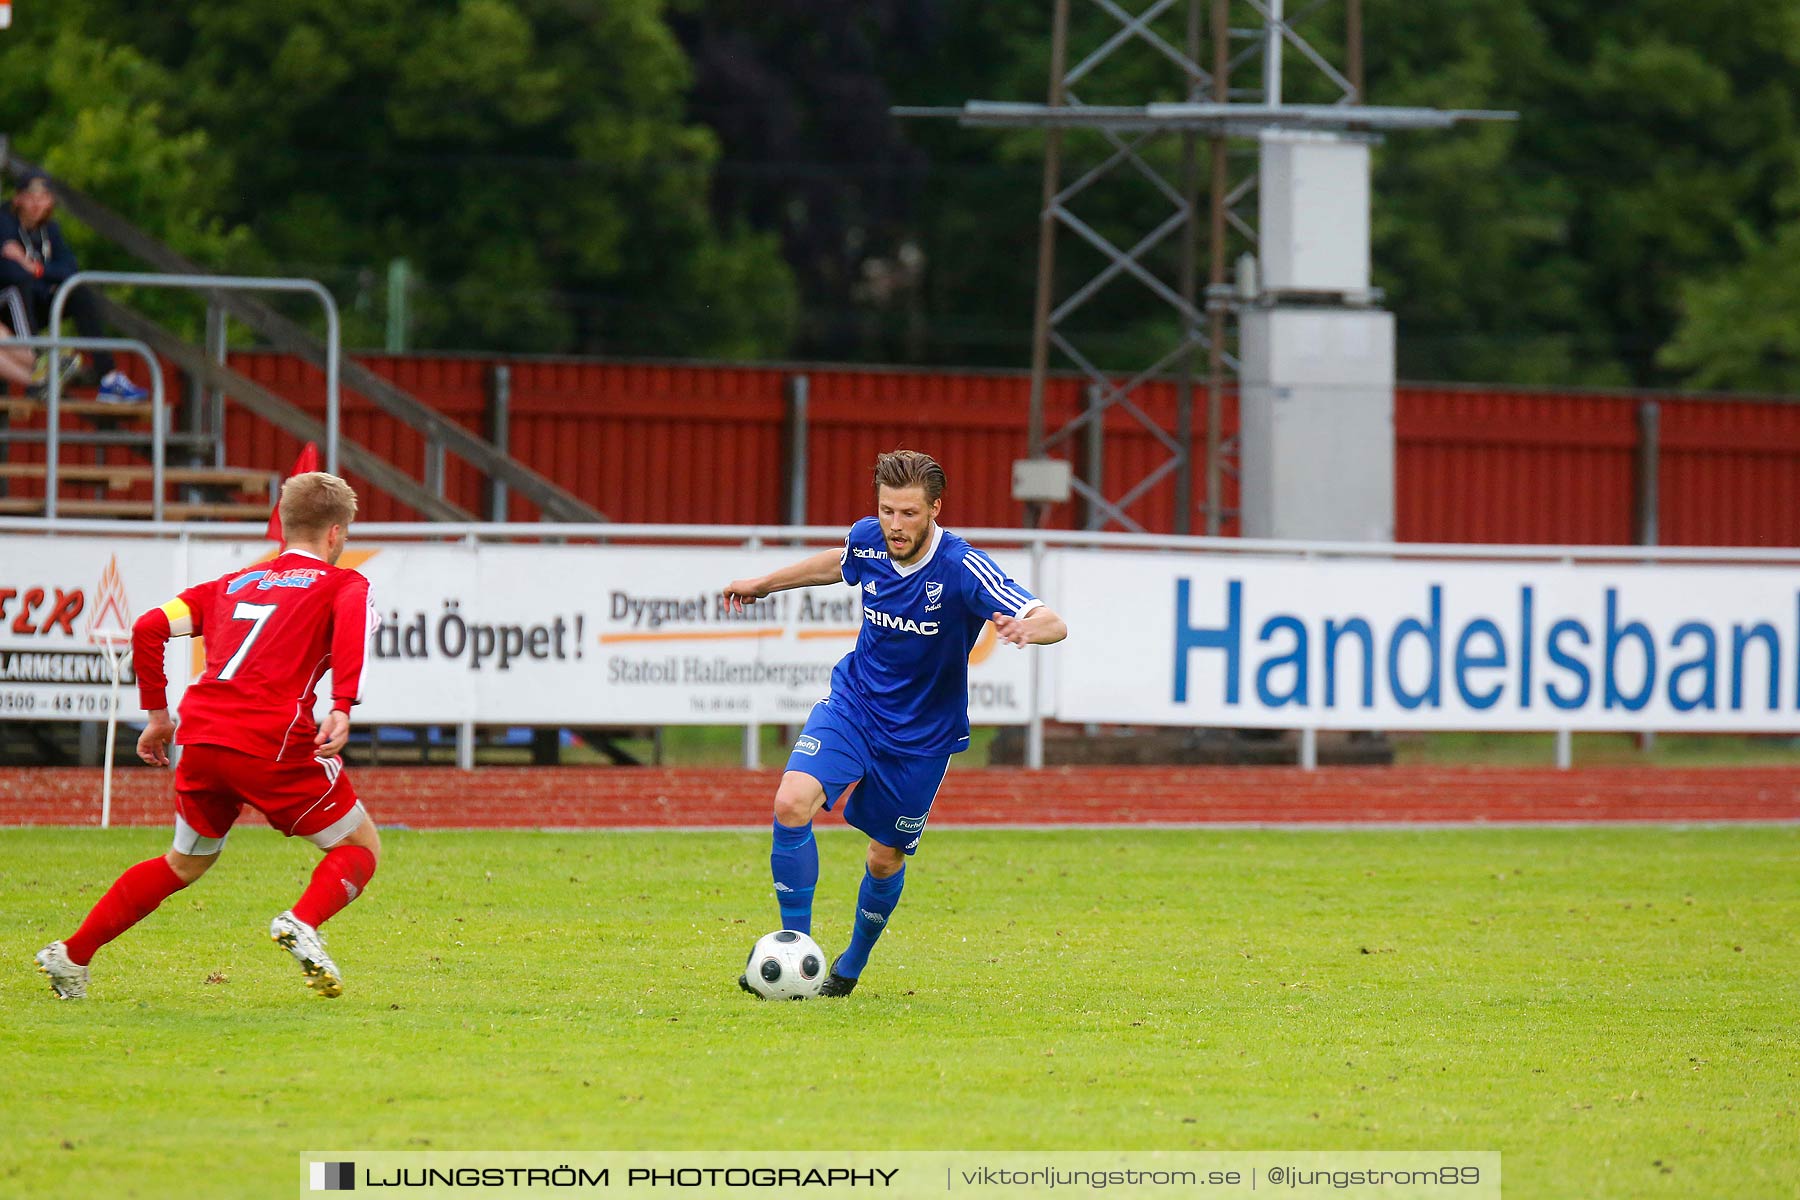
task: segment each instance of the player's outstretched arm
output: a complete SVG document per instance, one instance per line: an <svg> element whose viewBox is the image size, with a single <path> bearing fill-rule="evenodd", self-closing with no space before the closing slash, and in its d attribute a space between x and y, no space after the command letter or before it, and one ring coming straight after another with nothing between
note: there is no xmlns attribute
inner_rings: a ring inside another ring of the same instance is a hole
<svg viewBox="0 0 1800 1200"><path fill-rule="evenodd" d="M733 580L723 591L724 600L733 609L740 609L749 601L763 598L778 591L843 582L841 561L844 551L838 547L809 557L760 577Z"/></svg>
<svg viewBox="0 0 1800 1200"><path fill-rule="evenodd" d="M996 612L990 617L1000 638L1016 646L1037 645L1050 645L1064 640L1068 634L1067 624L1047 606L1039 605L1021 619Z"/></svg>

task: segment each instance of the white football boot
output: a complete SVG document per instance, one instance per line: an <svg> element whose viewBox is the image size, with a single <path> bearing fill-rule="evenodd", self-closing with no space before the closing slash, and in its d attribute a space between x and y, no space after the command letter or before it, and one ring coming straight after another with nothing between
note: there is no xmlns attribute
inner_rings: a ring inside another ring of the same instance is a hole
<svg viewBox="0 0 1800 1200"><path fill-rule="evenodd" d="M35 958L40 972L47 976L58 999L78 1000L85 998L90 975L89 967L73 963L68 956L65 944L60 940L51 943L36 954Z"/></svg>
<svg viewBox="0 0 1800 1200"><path fill-rule="evenodd" d="M316 929L300 921L289 910L274 918L270 926L270 936L275 943L288 951L301 965L307 985L323 997L332 998L342 995L343 985L338 969L325 950L322 937Z"/></svg>

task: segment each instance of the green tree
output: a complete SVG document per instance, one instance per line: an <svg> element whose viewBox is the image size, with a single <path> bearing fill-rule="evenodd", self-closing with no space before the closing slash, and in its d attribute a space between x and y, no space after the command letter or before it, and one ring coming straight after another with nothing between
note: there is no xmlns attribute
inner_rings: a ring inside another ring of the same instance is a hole
<svg viewBox="0 0 1800 1200"><path fill-rule="evenodd" d="M1684 381L1699 388L1800 394L1800 220L1791 220L1767 236L1747 232L1743 260L1712 277L1691 281L1681 289L1682 319L1674 337L1661 349L1661 364L1682 374Z"/></svg>
<svg viewBox="0 0 1800 1200"><path fill-rule="evenodd" d="M712 190L716 212L777 234L801 290L803 308L795 352L809 358L897 358L915 354L923 336L922 257L912 236L923 154L906 142L902 126L889 113L895 98L889 77L929 74L937 24L932 0L711 0L682 10L672 22L694 64L688 110L718 136L724 155Z"/></svg>
<svg viewBox="0 0 1800 1200"><path fill-rule="evenodd" d="M321 276L345 300L356 341L379 340L386 264L404 256L419 270L415 330L421 346L751 357L791 352L1020 367L1028 353L1043 135L888 119L885 106L1044 97L1049 50L1048 0L876 0L850 7L813 0L255 0L164 9L116 0L32 6L0 41L0 124L21 147L208 264ZM1800 0L1642 0L1622 7L1567 0L1364 1L1369 101L1381 104L1518 109L1520 121L1391 136L1377 150L1374 202L1375 277L1398 315L1405 377L1560 383L1793 388L1800 242ZM1110 366L1141 366L1170 339L1168 311L1132 283L1114 282L1081 313L1077 333ZM1116 59L1076 89L1090 104L1175 98L1181 79L1159 55L1145 49ZM1166 199L1142 184L1084 194L1075 209L1114 243L1129 244L1168 210ZM1300 8L1303 30L1331 59L1341 58L1340 6ZM1118 27L1097 5L1075 2L1075 60ZM1100 264L1091 248L1060 238L1061 295ZM1068 181L1107 152L1091 135L1070 135ZM1331 98L1294 57L1289 99ZM1167 172L1179 141L1164 137L1141 150ZM1180 4L1155 24L1171 43L1185 40ZM1234 178L1254 172L1254 145L1232 143ZM1148 259L1171 276L1178 243L1169 238ZM1254 55L1233 79L1242 88L1260 82Z"/></svg>
<svg viewBox="0 0 1800 1200"><path fill-rule="evenodd" d="M658 0L257 0L168 11L115 0L81 0L50 15L62 33L121 49L168 82L158 114L174 130L202 130L221 191L194 206L194 218L248 231L236 265L320 277L346 302L352 342L379 341L379 284L389 260L404 257L417 269L415 345L525 351L756 356L784 350L793 324L794 285L774 237L714 221L706 201L717 141L683 115L688 66ZM70 158L90 150L54 125L19 136L20 148ZM102 196L141 221L146 211L101 188ZM97 93L114 84L105 72L86 82Z"/></svg>
<svg viewBox="0 0 1800 1200"><path fill-rule="evenodd" d="M231 263L247 251L249 233L220 215L230 188L227 162L204 132L186 127L171 111L180 89L169 72L134 49L93 36L82 27L90 0L67 0L51 22L36 13L0 37L0 126L21 154L77 186L97 194L180 251L203 262ZM138 266L76 222L59 217L83 267L128 269ZM192 310L164 292L134 298L157 315L179 320Z"/></svg>
<svg viewBox="0 0 1800 1200"><path fill-rule="evenodd" d="M1572 0L1426 5L1377 0L1369 5L1372 98L1379 102L1518 109L1517 125L1444 135L1416 135L1387 147L1377 182L1378 262L1401 321L1403 365L1414 375L1537 382L1667 384L1679 380L1659 351L1675 332L1683 289L1743 256L1745 231L1767 231L1775 214L1772 202L1796 166L1794 36L1800 4L1729 0L1702 6L1655 0L1624 6L1596 6Z"/></svg>

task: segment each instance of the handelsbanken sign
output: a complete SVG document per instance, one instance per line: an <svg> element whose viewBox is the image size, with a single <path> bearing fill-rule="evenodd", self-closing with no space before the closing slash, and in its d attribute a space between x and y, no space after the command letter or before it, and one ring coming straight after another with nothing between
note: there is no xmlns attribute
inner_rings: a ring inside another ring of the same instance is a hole
<svg viewBox="0 0 1800 1200"><path fill-rule="evenodd" d="M1758 731L1800 733L1800 572L1779 567L1293 560L1109 553L1102 571L1082 571L1073 552L1063 559L1061 606L1073 631L1057 674L1057 714L1062 720L1284 728L1399 729Z"/></svg>

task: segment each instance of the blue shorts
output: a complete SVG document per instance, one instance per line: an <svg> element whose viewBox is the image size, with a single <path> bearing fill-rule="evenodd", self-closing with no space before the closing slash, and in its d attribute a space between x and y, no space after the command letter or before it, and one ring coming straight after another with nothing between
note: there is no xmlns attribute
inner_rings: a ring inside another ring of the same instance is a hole
<svg viewBox="0 0 1800 1200"><path fill-rule="evenodd" d="M914 854L949 764L949 756L898 756L877 750L851 713L833 707L829 699L815 705L784 769L804 773L821 783L826 795L825 808L830 810L849 787L856 785L844 807L844 820L879 843Z"/></svg>

